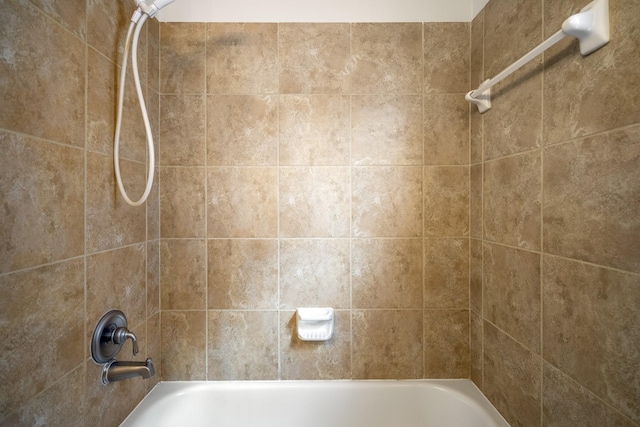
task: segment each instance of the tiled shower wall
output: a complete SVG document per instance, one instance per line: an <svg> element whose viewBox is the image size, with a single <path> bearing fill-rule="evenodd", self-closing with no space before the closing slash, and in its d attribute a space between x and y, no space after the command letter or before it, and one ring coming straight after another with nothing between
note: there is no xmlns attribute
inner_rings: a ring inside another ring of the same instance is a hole
<svg viewBox="0 0 640 427"><path fill-rule="evenodd" d="M106 387L100 383L101 368L89 358L89 337L100 316L109 309L123 309L140 344L139 361L148 355L159 361L159 202L157 181L147 206L133 208L126 205L116 190L113 172L112 145L115 111L115 88L124 35L132 9L128 1L40 1L13 0L0 2L0 199L2 203L0 226L0 426L116 426L159 379L118 382ZM131 198L143 193L146 164L145 139L129 77L121 152L123 173ZM158 70L159 24L153 20L142 33L139 62L155 132L158 128ZM132 346L127 342L118 359L132 359Z"/></svg>
<svg viewBox="0 0 640 427"><path fill-rule="evenodd" d="M243 24L163 23L161 27L160 144L162 373L165 380L232 380L386 378L467 378L469 374L469 119L464 94L469 88L470 23L345 24ZM300 342L295 333L295 308L326 305L337 309L334 339L320 343Z"/></svg>
<svg viewBox="0 0 640 427"><path fill-rule="evenodd" d="M640 426L640 98L640 2L610 0L611 43L589 56L582 57L575 39L563 41L494 89L492 110L482 115L474 110L471 115L471 377L513 426ZM560 28L563 20L589 3L584 0L492 0L472 23L471 86L491 77Z"/></svg>

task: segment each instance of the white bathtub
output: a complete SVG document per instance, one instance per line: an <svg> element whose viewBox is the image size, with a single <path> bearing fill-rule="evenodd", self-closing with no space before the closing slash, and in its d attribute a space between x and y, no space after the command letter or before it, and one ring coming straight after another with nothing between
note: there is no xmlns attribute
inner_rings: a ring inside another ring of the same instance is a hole
<svg viewBox="0 0 640 427"><path fill-rule="evenodd" d="M120 427L203 427L207 426L226 427L421 427L509 427L506 422L470 380L411 380L407 381L297 381L251 382L161 382L150 392L124 421Z"/></svg>

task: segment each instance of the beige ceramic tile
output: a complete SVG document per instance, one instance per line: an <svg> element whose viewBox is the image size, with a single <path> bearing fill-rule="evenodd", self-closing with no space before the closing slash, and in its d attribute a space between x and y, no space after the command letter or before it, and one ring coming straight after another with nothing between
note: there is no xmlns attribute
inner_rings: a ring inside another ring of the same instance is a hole
<svg viewBox="0 0 640 427"><path fill-rule="evenodd" d="M276 240L251 240L247 239L219 240L208 240L208 309L276 309L278 302L278 246Z"/></svg>
<svg viewBox="0 0 640 427"><path fill-rule="evenodd" d="M352 25L351 47L352 61L351 79L350 83L352 93L365 94L398 93L422 93L422 25L418 23L358 23Z"/></svg>
<svg viewBox="0 0 640 427"><path fill-rule="evenodd" d="M162 311L161 316L161 349L162 359L161 363L162 379L166 381L192 381L205 380L207 329L207 316L205 311Z"/></svg>
<svg viewBox="0 0 640 427"><path fill-rule="evenodd" d="M123 2L104 2L100 0L88 0L86 9L87 17L87 43L99 51L114 63L121 63L124 48L126 31L132 14L134 10L133 4L126 4ZM129 55L129 64L131 61L131 55Z"/></svg>
<svg viewBox="0 0 640 427"><path fill-rule="evenodd" d="M357 237L418 237L422 235L422 167L384 167L358 167L353 169L352 184L352 209L353 227L352 236Z"/></svg>
<svg viewBox="0 0 640 427"><path fill-rule="evenodd" d="M485 13L483 8L472 21L470 30L471 32L470 53L471 59L469 64L470 72L470 79L471 85L470 89L475 89L485 80L484 75L484 46L485 18L484 20Z"/></svg>
<svg viewBox="0 0 640 427"><path fill-rule="evenodd" d="M478 108L470 104L470 163L475 164L480 162L483 160L484 142L484 120L483 115L479 113Z"/></svg>
<svg viewBox="0 0 640 427"><path fill-rule="evenodd" d="M481 315L471 311L470 316L470 336L469 347L470 369L470 378L479 389L483 391L483 329L483 321Z"/></svg>
<svg viewBox="0 0 640 427"><path fill-rule="evenodd" d="M471 239L470 246L470 291L469 295L470 299L470 309L477 314L481 316L483 312L483 245L481 240Z"/></svg>
<svg viewBox="0 0 640 427"><path fill-rule="evenodd" d="M205 74L206 52L205 48L206 24L202 23L186 23L166 22L161 24L160 33L160 93L205 93Z"/></svg>
<svg viewBox="0 0 640 427"><path fill-rule="evenodd" d="M208 341L208 380L273 380L278 378L278 313L274 311L209 311Z"/></svg>
<svg viewBox="0 0 640 427"><path fill-rule="evenodd" d="M18 409L43 390L59 380L62 373L68 372L82 362L85 356L83 307L84 301L84 262L77 259L2 276L0 281L0 325L0 350L3 362L0 366L0 413L2 417Z"/></svg>
<svg viewBox="0 0 640 427"><path fill-rule="evenodd" d="M640 273L640 125L606 135L579 140L545 149L544 157L544 233L545 251L564 256Z"/></svg>
<svg viewBox="0 0 640 427"><path fill-rule="evenodd" d="M352 310L353 362L353 379L414 379L423 377L422 355L423 325L422 310Z"/></svg>
<svg viewBox="0 0 640 427"><path fill-rule="evenodd" d="M328 341L316 342L302 341L297 337L296 312L282 311L280 315L280 340L281 380L324 380L351 379L351 350L350 311L334 311L334 330L332 338Z"/></svg>
<svg viewBox="0 0 640 427"><path fill-rule="evenodd" d="M426 94L424 98L424 111L423 115L424 135L424 165L469 165L469 104L461 94Z"/></svg>
<svg viewBox="0 0 640 427"><path fill-rule="evenodd" d="M541 362L540 357L531 352L506 335L489 322L484 321L484 336L483 367L484 372L483 393L501 413L510 425L519 426L539 426L541 415Z"/></svg>
<svg viewBox="0 0 640 427"><path fill-rule="evenodd" d="M339 23L281 23L279 27L278 39L279 43L280 93L304 94L315 93L349 93L350 41L350 25Z"/></svg>
<svg viewBox="0 0 640 427"><path fill-rule="evenodd" d="M208 169L207 198L207 205L208 237L234 237L257 238L276 237L278 224L277 213L278 196L277 191L278 172L276 168L240 168L219 167Z"/></svg>
<svg viewBox="0 0 640 427"><path fill-rule="evenodd" d="M152 186L146 203L147 213L147 240L156 240L160 239L160 186L159 179L160 175L158 166L156 166L154 170L154 177Z"/></svg>
<svg viewBox="0 0 640 427"><path fill-rule="evenodd" d="M31 0L31 2L37 6L47 14L71 31L81 39L85 39L86 35L86 3L72 0Z"/></svg>
<svg viewBox="0 0 640 427"><path fill-rule="evenodd" d="M146 320L146 298L145 245L139 244L93 255L87 257L87 285L86 317L87 339L91 336L97 323L104 313L113 309L121 310L125 315L130 325L136 325ZM132 347L127 344L124 348L128 353Z"/></svg>
<svg viewBox="0 0 640 427"><path fill-rule="evenodd" d="M424 378L469 378L470 355L469 346L470 339L469 324L469 310L426 310L424 317Z"/></svg>
<svg viewBox="0 0 640 427"><path fill-rule="evenodd" d="M278 25L274 23L208 23L207 28L207 92L211 94L243 94L276 93L278 89Z"/></svg>
<svg viewBox="0 0 640 427"><path fill-rule="evenodd" d="M146 216L144 208L129 206L118 191L113 170L113 156L87 152L87 172L86 231L86 250L90 253L114 248L146 240ZM122 160L120 162L123 185L130 198L137 201L143 193L146 181L146 175L145 165Z"/></svg>
<svg viewBox="0 0 640 427"><path fill-rule="evenodd" d="M540 267L540 258L539 254L498 245L485 243L483 257L483 304L484 318L488 320L535 353L540 354L541 298Z"/></svg>
<svg viewBox="0 0 640 427"><path fill-rule="evenodd" d="M544 362L544 376L543 409L544 425L551 427L578 426L603 426L632 427L637 425L601 400L550 364Z"/></svg>
<svg viewBox="0 0 640 427"><path fill-rule="evenodd" d="M83 43L37 10L34 6L25 1L3 2L0 8L1 23L0 28L0 37L3 54L0 58L0 97L3 101L0 105L0 128L9 129L63 143L84 147L85 131L84 95L85 51Z"/></svg>
<svg viewBox="0 0 640 427"><path fill-rule="evenodd" d="M352 273L351 277L353 308L414 309L422 309L423 305L422 298L422 239L355 239L352 243Z"/></svg>
<svg viewBox="0 0 640 427"><path fill-rule="evenodd" d="M86 383L84 393L86 404L86 408L92 408L85 412L86 425L101 427L112 427L120 424L144 397L146 380L135 380L114 382L105 387L102 383L101 379L102 371L102 365L95 364L92 360L88 360L85 367Z"/></svg>
<svg viewBox="0 0 640 427"><path fill-rule="evenodd" d="M484 167L483 190L483 221L485 238L492 241L531 250L540 250L541 204L541 156L539 151L528 153L501 159L485 163Z"/></svg>
<svg viewBox="0 0 640 427"><path fill-rule="evenodd" d="M422 108L421 97L417 95L394 96L352 96L351 130L352 138L351 153L353 165L421 165L423 157Z"/></svg>
<svg viewBox="0 0 640 427"><path fill-rule="evenodd" d="M542 143L542 61L538 59L529 63L494 87L491 92L492 102L492 108L482 115L484 120L483 131L483 158L487 160L527 151L540 147Z"/></svg>
<svg viewBox="0 0 640 427"><path fill-rule="evenodd" d="M425 92L440 93L466 93L469 89L470 25L464 22L430 22L424 24L424 86Z"/></svg>
<svg viewBox="0 0 640 427"><path fill-rule="evenodd" d="M350 97L345 95L292 95L280 97L279 112L279 153L280 165L307 165L311 166L330 165L348 165L350 161L350 137L349 128L351 109Z"/></svg>
<svg viewBox="0 0 640 427"><path fill-rule="evenodd" d="M159 93L160 89L159 85L160 85L159 77L160 71L160 22L156 20L147 20L146 24L147 28L148 43L147 48L148 49L147 56L147 85L151 91Z"/></svg>
<svg viewBox="0 0 640 427"><path fill-rule="evenodd" d="M424 231L426 237L460 237L469 235L469 167L447 166L431 166L424 168Z"/></svg>
<svg viewBox="0 0 640 427"><path fill-rule="evenodd" d="M161 237L166 238L190 238L205 237L205 224L206 218L205 213L206 169L191 167L162 167L160 173Z"/></svg>
<svg viewBox="0 0 640 427"><path fill-rule="evenodd" d="M87 138L86 145L88 149L111 155L113 151L116 118L117 92L116 77L120 72L116 65L89 46L87 50L88 55L87 72ZM134 111L137 115L139 118L139 111Z"/></svg>
<svg viewBox="0 0 640 427"><path fill-rule="evenodd" d="M3 218L0 224L0 273L7 272L80 255L83 251L84 200L83 195L83 154L81 150L44 142L10 133L0 132L0 171L0 198L3 202Z"/></svg>
<svg viewBox="0 0 640 427"><path fill-rule="evenodd" d="M279 181L280 219L280 237L348 237L350 225L349 219L350 207L349 187L350 183L350 169L346 167L281 167Z"/></svg>
<svg viewBox="0 0 640 427"><path fill-rule="evenodd" d="M428 309L469 309L469 239L429 238L424 241L425 246L424 265L424 307Z"/></svg>
<svg viewBox="0 0 640 427"><path fill-rule="evenodd" d="M49 427L66 427L70 425L87 425L85 419L86 407L84 403L84 394L85 386L84 367L82 363L61 381L46 390L24 405L15 413L0 421L0 427L27 427L41 425Z"/></svg>
<svg viewBox="0 0 640 427"><path fill-rule="evenodd" d="M350 256L349 241L345 239L296 239L294 240L281 240L280 245L279 263L280 279L280 307L284 309L294 309L298 307L332 307L336 309L350 308Z"/></svg>
<svg viewBox="0 0 640 427"><path fill-rule="evenodd" d="M205 166L206 155L205 134L205 95L161 95L160 100L160 129L159 138L161 142L160 147L160 163L164 166Z"/></svg>
<svg viewBox="0 0 640 427"><path fill-rule="evenodd" d="M160 243L161 287L161 310L170 310L205 309L207 295L206 266L206 242L202 240L164 240Z"/></svg>
<svg viewBox="0 0 640 427"><path fill-rule="evenodd" d="M516 0L494 0L484 8L485 31L484 42L484 68L485 78L491 78L543 41L542 30L542 8L538 1Z"/></svg>
<svg viewBox="0 0 640 427"><path fill-rule="evenodd" d="M628 2L611 1L609 9L610 33L610 42L604 47L586 57L580 54L577 41L571 37L569 41L563 41L545 53L544 104L544 141L548 144L637 123L640 100L637 95L637 89L640 85L640 57L637 53L640 47L640 4L635 1ZM545 25L549 36L559 28L561 24L558 20L577 12L589 2L582 1L569 1L553 0L544 2L545 12Z"/></svg>
<svg viewBox="0 0 640 427"><path fill-rule="evenodd" d="M275 96L262 96L249 95L245 96L207 96L207 166L241 165L272 166L277 164L278 126L278 103Z"/></svg>
<svg viewBox="0 0 640 427"><path fill-rule="evenodd" d="M470 236L476 238L481 239L483 236L483 187L483 164L477 164L470 167L470 197L469 201L470 205Z"/></svg>
<svg viewBox="0 0 640 427"><path fill-rule="evenodd" d="M640 358L638 347L640 340L640 313L637 308L640 304L639 276L545 255L544 261L543 296L544 311L543 324L544 331L543 344L545 359L601 398L608 402L636 422L640 421L640 403L637 398L640 393L640 386L636 380Z"/></svg>
<svg viewBox="0 0 640 427"><path fill-rule="evenodd" d="M159 241L147 242L147 280L147 317L154 315L160 312L160 278L161 274L160 269L160 246Z"/></svg>

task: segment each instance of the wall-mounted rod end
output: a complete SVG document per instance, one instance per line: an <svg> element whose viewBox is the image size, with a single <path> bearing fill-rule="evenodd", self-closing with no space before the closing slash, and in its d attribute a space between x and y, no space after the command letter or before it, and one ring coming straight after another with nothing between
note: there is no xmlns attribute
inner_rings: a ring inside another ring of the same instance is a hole
<svg viewBox="0 0 640 427"><path fill-rule="evenodd" d="M565 20L562 26L563 33L578 38L579 40L581 54L585 56L593 52L608 43L610 38L609 21L609 11L608 0L595 0L583 8L580 13L571 16Z"/></svg>
<svg viewBox="0 0 640 427"><path fill-rule="evenodd" d="M465 95L465 99L469 102L477 106L479 112L483 113L487 111L491 108L491 88L488 88L483 91L481 85L478 89L470 91ZM487 79L484 83L490 82Z"/></svg>

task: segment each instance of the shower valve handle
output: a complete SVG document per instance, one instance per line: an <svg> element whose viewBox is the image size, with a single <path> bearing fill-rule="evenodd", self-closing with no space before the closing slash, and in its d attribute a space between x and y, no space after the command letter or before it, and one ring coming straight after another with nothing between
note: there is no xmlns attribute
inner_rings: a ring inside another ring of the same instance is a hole
<svg viewBox="0 0 640 427"><path fill-rule="evenodd" d="M116 344L123 344L128 339L132 339L133 349L133 355L136 355L139 351L137 341L135 334L131 332L125 327L119 327L113 332L112 341Z"/></svg>

